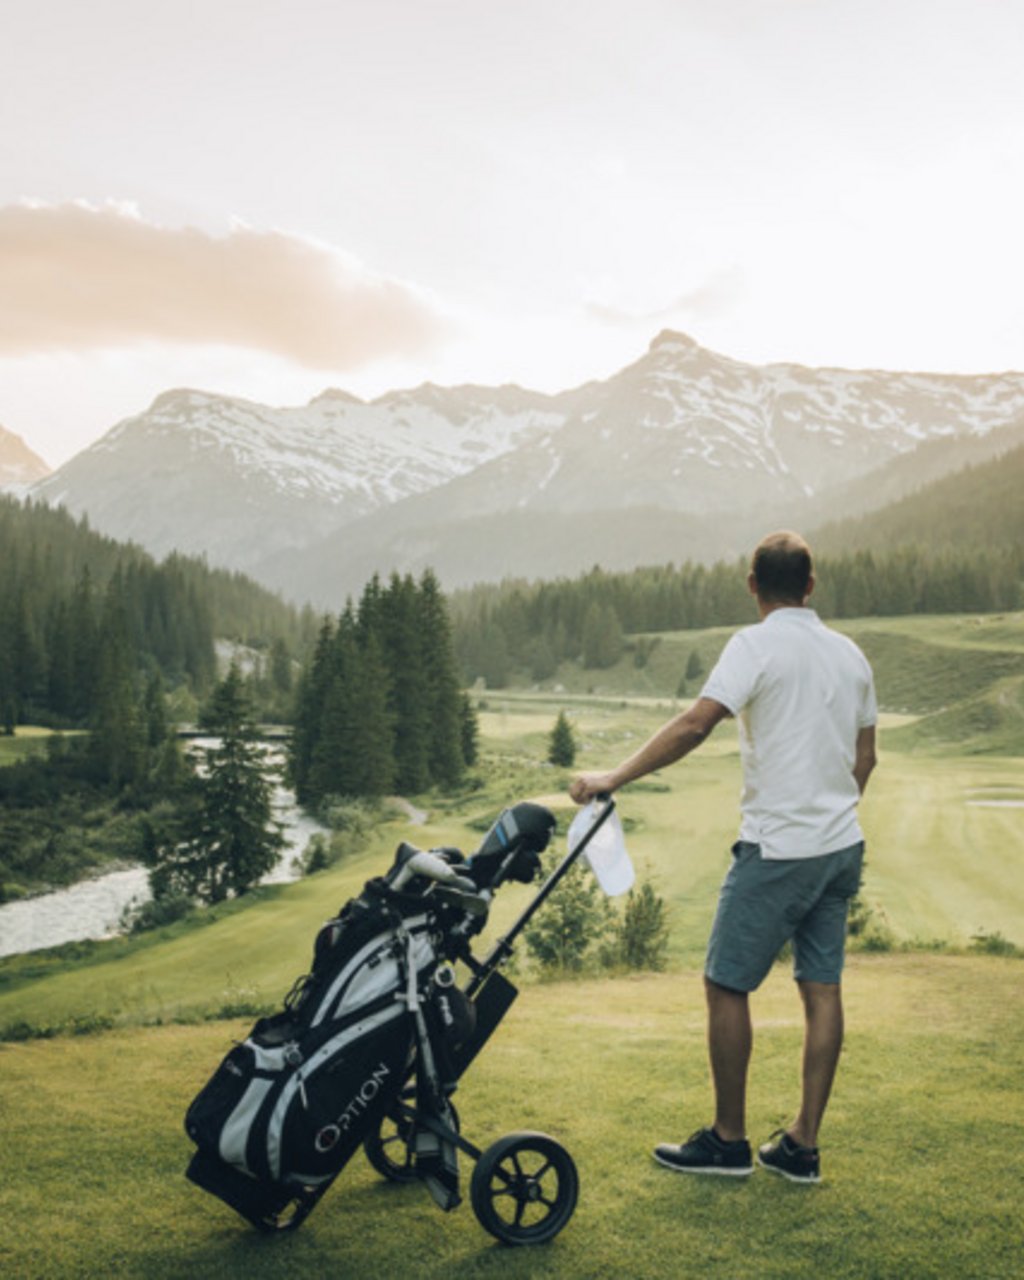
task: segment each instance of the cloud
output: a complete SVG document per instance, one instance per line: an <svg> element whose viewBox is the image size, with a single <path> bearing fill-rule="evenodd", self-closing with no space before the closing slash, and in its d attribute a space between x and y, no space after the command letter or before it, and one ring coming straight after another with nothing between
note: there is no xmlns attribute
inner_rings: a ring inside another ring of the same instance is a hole
<svg viewBox="0 0 1024 1280"><path fill-rule="evenodd" d="M741 271L737 267L716 271L699 287L678 297L666 306L652 310L639 312L600 303L588 303L586 310L595 319L610 326L646 329L654 325L668 323L683 316L696 321L707 321L732 310L743 294L744 283Z"/></svg>
<svg viewBox="0 0 1024 1280"><path fill-rule="evenodd" d="M276 353L311 369L353 369L380 358L417 356L434 347L447 332L449 323L411 286L367 272L359 263L324 246L278 232L236 227L220 238L192 228L167 229L145 221L129 206L109 204L101 208L77 202L49 206L21 203L0 208L0 355L20 355L56 350L75 351L153 343L236 346Z"/></svg>

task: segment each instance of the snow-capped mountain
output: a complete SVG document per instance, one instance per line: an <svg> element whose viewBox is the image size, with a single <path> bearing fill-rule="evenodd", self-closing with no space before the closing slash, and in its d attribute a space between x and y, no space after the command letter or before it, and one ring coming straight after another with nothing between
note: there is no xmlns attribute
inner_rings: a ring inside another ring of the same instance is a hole
<svg viewBox="0 0 1024 1280"><path fill-rule="evenodd" d="M0 426L0 492L24 493L32 485L50 474L50 467L30 449L21 438Z"/></svg>
<svg viewBox="0 0 1024 1280"><path fill-rule="evenodd" d="M605 382L592 384L576 393L576 411L566 423L442 486L365 516L298 555L280 554L257 568L261 580L295 597L337 608L339 591L356 591L373 571L436 569L446 586L518 576L534 577L581 572L597 562L608 568L743 554L766 527L789 525L808 529L838 515L859 514L902 496L919 484L1024 441L1024 374L969 377L810 369L794 365L751 366L708 352L683 335L666 331L654 340L646 356Z"/></svg>
<svg viewBox="0 0 1024 1280"><path fill-rule="evenodd" d="M336 607L373 572L434 567L448 586L485 578L574 572L599 562L610 567L738 554L767 523L809 527L827 517L862 513L930 480L1024 439L1024 373L965 376L807 368L795 364L749 365L706 350L685 335L665 330L641 358L610 378L552 396L513 387L422 387L363 402L341 391L327 391L305 407L278 409L193 391L167 392L145 414L126 420L36 488L37 495L87 514L95 527L163 554L173 548L207 554L211 562L247 571L292 597Z"/></svg>
<svg viewBox="0 0 1024 1280"><path fill-rule="evenodd" d="M38 486L35 495L78 514L86 512L95 527L115 537L134 540L159 556L173 550L206 554L212 562L243 570L285 547L300 548L343 523L447 481L535 434L561 424L567 416L558 399L512 387L442 389L428 384L413 391L389 394L369 404L343 391L328 390L303 407L277 408L193 390L177 390L160 395L146 412L122 422Z"/></svg>
<svg viewBox="0 0 1024 1280"><path fill-rule="evenodd" d="M644 357L591 391L586 409L557 433L548 433L534 450L536 487L521 494L520 505L556 506L561 510L646 504L697 513L735 509L740 501L789 501L825 491L917 448L923 441L965 435L984 436L1024 414L1024 374L969 377L814 369L786 364L759 367L735 361L703 349L684 335L667 331L657 337ZM514 465L509 457L490 469L493 475Z"/></svg>

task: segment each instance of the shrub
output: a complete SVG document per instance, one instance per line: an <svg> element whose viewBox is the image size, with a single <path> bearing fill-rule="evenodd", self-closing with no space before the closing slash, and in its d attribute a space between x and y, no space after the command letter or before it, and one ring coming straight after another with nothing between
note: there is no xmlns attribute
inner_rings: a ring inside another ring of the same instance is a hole
<svg viewBox="0 0 1024 1280"><path fill-rule="evenodd" d="M875 916L874 910L859 893L850 900L847 921L847 937L854 938L861 936L868 928Z"/></svg>
<svg viewBox="0 0 1024 1280"><path fill-rule="evenodd" d="M195 908L195 902L185 894L178 892L170 892L164 896L142 902L135 898L122 913L120 924L123 932L137 934L172 924L190 914Z"/></svg>
<svg viewBox="0 0 1024 1280"><path fill-rule="evenodd" d="M582 972L586 962L607 937L613 925L613 912L609 902L590 871L578 863L574 863L524 934L527 951L544 972ZM544 870L545 876L553 870L554 861L547 858Z"/></svg>
<svg viewBox="0 0 1024 1280"><path fill-rule="evenodd" d="M318 808L318 815L321 821L331 829L329 834L318 833L310 837L302 853L293 859L293 867L302 875L313 874L333 866L348 855L361 851L378 825L384 822L409 816L397 801L372 799L349 800L336 796L327 796Z"/></svg>
<svg viewBox="0 0 1024 1280"><path fill-rule="evenodd" d="M988 955L1009 956L1018 956L1022 954L1021 949L997 931L992 933L981 930L972 936L969 946L970 951Z"/></svg>
<svg viewBox="0 0 1024 1280"><path fill-rule="evenodd" d="M886 953L896 949L896 939L891 929L885 925L874 925L858 937L855 949L867 952Z"/></svg>
<svg viewBox="0 0 1024 1280"><path fill-rule="evenodd" d="M656 893L651 880L645 879L629 891L621 915L615 925L614 944L607 954L611 963L635 970L664 971L669 938L664 899Z"/></svg>
<svg viewBox="0 0 1024 1280"><path fill-rule="evenodd" d="M572 727L564 711L560 711L549 737L547 758L549 763L561 767L570 767L574 764L576 755L576 742Z"/></svg>
<svg viewBox="0 0 1024 1280"><path fill-rule="evenodd" d="M229 985L221 994L221 1003L209 1013L210 1020L226 1020L241 1017L258 1017L267 1015L275 1010L275 1006L260 995L259 991L253 987L237 987L232 983L229 974Z"/></svg>
<svg viewBox="0 0 1024 1280"><path fill-rule="evenodd" d="M339 857L332 852L331 844L325 835L315 834L308 841L302 853L293 860L293 865L300 875L310 875L329 868Z"/></svg>

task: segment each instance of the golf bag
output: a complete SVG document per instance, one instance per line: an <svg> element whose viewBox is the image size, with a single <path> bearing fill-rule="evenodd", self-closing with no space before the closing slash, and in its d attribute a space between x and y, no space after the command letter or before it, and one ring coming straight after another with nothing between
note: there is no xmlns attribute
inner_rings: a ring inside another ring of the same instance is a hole
<svg viewBox="0 0 1024 1280"><path fill-rule="evenodd" d="M494 970L508 947L487 968L472 957L469 942L484 926L493 893L504 880L532 881L553 829L554 817L539 805L523 803L505 811L469 860L452 848L425 852L403 843L387 876L371 880L317 935L310 972L296 982L279 1013L260 1019L227 1056L188 1109L184 1127L197 1148L186 1175L264 1231L296 1227L301 1222L360 1145L371 1147L388 1119L401 1128L409 1160L393 1180L421 1179L444 1210L459 1204L457 1149L482 1154L459 1137L457 1120L449 1100L459 1078L514 999L515 988ZM453 962L462 960L474 975L465 992L457 986Z"/></svg>

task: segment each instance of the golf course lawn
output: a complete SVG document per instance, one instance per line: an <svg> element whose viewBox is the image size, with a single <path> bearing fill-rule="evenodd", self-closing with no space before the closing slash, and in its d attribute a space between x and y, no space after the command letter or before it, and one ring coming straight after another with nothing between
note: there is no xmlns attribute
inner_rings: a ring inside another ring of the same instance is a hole
<svg viewBox="0 0 1024 1280"><path fill-rule="evenodd" d="M468 1074L457 1097L464 1133L481 1147L519 1128L548 1131L571 1150L582 1186L576 1214L552 1245L516 1250L497 1244L481 1229L467 1200L471 1165L463 1159L463 1206L447 1216L436 1209L422 1187L389 1185L357 1154L307 1223L293 1236L267 1239L182 1177L191 1149L180 1124L184 1110L219 1058L247 1029L247 1021L137 1029L0 1046L0 1107L5 1149L1 1199L0 1273L12 1280L81 1277L247 1278L292 1276L409 1277L816 1277L883 1278L1018 1277L1024 1242L1024 1155L1017 1140L1024 1118L1019 1066L1024 1054L1024 986L1018 959L920 955L854 956L847 975L848 1042L822 1140L823 1185L797 1188L759 1169L749 1180L688 1178L654 1165L648 1151L657 1140L679 1141L710 1117L700 980L697 970L603 980L529 985ZM754 1001L756 1033L750 1095L750 1136L760 1141L788 1118L795 1101L800 1032L797 996L780 966Z"/></svg>

